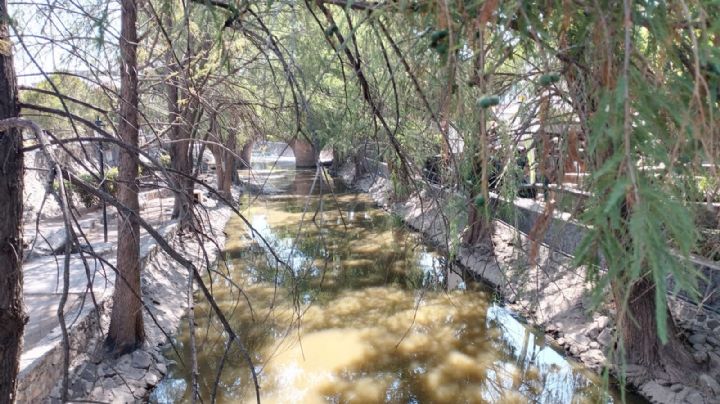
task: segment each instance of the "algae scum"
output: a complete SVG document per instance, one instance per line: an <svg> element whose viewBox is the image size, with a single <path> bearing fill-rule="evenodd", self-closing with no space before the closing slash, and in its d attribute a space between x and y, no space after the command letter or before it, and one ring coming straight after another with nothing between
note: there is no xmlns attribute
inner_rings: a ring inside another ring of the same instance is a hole
<svg viewBox="0 0 720 404"><path fill-rule="evenodd" d="M280 265L258 237L252 237L243 221L236 217L228 224L226 251L228 264L212 275L214 296L250 352L261 384L261 396L263 403L516 403L527 402L558 403L613 402L613 398L605 397L599 379L566 359L544 342L544 338L515 319L509 311L493 302L492 292L475 283L460 283L462 288L450 291L445 289L447 274L444 258L423 244L418 236L401 227L396 219L374 206L368 196L335 189L335 195L329 194L329 186L314 178L314 171L275 171L268 183L278 194L244 200L244 215L287 265ZM195 312L200 390L205 402L210 400L221 362L223 369L216 392L217 402L228 403L255 402L255 391L249 368L236 344L232 345L225 356L227 336L206 302L199 297ZM185 402L190 400L190 337L186 321L177 343L183 357L167 352L178 363L153 393L152 402Z"/></svg>

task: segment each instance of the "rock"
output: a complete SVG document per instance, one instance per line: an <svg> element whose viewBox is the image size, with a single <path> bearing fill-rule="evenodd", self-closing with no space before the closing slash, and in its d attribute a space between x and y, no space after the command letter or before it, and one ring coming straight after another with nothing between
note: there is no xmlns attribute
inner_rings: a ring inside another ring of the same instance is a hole
<svg viewBox="0 0 720 404"><path fill-rule="evenodd" d="M588 345L590 349L598 349L600 348L600 344L598 342L594 341L590 342L589 345Z"/></svg>
<svg viewBox="0 0 720 404"><path fill-rule="evenodd" d="M686 397L685 400L686 403L691 404L697 404L704 403L703 397L700 393L700 392L692 390Z"/></svg>
<svg viewBox="0 0 720 404"><path fill-rule="evenodd" d="M693 353L693 358L697 364L702 364L708 361L708 353L704 351L700 351Z"/></svg>
<svg viewBox="0 0 720 404"><path fill-rule="evenodd" d="M582 345L587 346L591 341L588 337L583 334L578 334L571 336L571 338L575 343L577 345Z"/></svg>
<svg viewBox="0 0 720 404"><path fill-rule="evenodd" d="M693 344L693 349L696 351L701 352L705 352L706 350L706 346L703 344Z"/></svg>
<svg viewBox="0 0 720 404"><path fill-rule="evenodd" d="M597 340L601 345L606 347L609 346L612 340L612 331L608 328L606 328L598 335Z"/></svg>
<svg viewBox="0 0 720 404"><path fill-rule="evenodd" d="M714 336L708 336L706 339L707 344L709 344L715 347L720 347L720 339Z"/></svg>
<svg viewBox="0 0 720 404"><path fill-rule="evenodd" d="M678 402L683 402L683 401L687 396L690 392L691 390L683 386L683 388L678 392L674 398L675 401Z"/></svg>
<svg viewBox="0 0 720 404"><path fill-rule="evenodd" d="M92 384L87 381L81 379L77 379L71 383L69 393L70 397L83 397L91 390Z"/></svg>
<svg viewBox="0 0 720 404"><path fill-rule="evenodd" d="M585 363L592 365L600 364L605 361L605 356L601 350L597 349L591 349L581 354L581 360Z"/></svg>
<svg viewBox="0 0 720 404"><path fill-rule="evenodd" d="M132 353L132 367L140 369L148 369L152 363L152 359L151 355L144 351L140 350L137 350Z"/></svg>
<svg viewBox="0 0 720 404"><path fill-rule="evenodd" d="M561 337L556 340L557 344L561 346L564 346L566 342L564 338Z"/></svg>
<svg viewBox="0 0 720 404"><path fill-rule="evenodd" d="M148 387L149 386L154 386L159 382L160 378L161 378L159 374L153 371L150 371L146 374L144 379Z"/></svg>
<svg viewBox="0 0 720 404"><path fill-rule="evenodd" d="M710 352L709 355L709 359L711 368L718 369L720 369L720 354L715 352Z"/></svg>
<svg viewBox="0 0 720 404"><path fill-rule="evenodd" d="M110 377L103 379L102 384L103 389L106 390L111 390L115 387L120 385L123 383L122 379L118 376L112 376L114 377Z"/></svg>
<svg viewBox="0 0 720 404"><path fill-rule="evenodd" d="M36 241L35 250L39 253L45 255L50 255L62 252L68 240L67 233L64 227L61 227L45 237L38 237Z"/></svg>
<svg viewBox="0 0 720 404"><path fill-rule="evenodd" d="M672 384L670 388L671 391L676 393L684 389L684 386L681 384Z"/></svg>
<svg viewBox="0 0 720 404"><path fill-rule="evenodd" d="M720 383L709 375L707 374L704 374L700 375L699 380L700 384L712 391L715 394L720 394Z"/></svg>
<svg viewBox="0 0 720 404"><path fill-rule="evenodd" d="M645 397L649 399L653 402L665 402L669 393L668 388L661 385L655 380L649 382L642 385L640 390Z"/></svg>
<svg viewBox="0 0 720 404"><path fill-rule="evenodd" d="M662 386L668 387L672 384L670 380L668 379L661 378L657 378L655 381Z"/></svg>
<svg viewBox="0 0 720 404"><path fill-rule="evenodd" d="M158 363L157 365L157 369L160 374L163 375L167 374L167 366L163 363Z"/></svg>
<svg viewBox="0 0 720 404"><path fill-rule="evenodd" d="M589 347L587 345L583 344L572 344L570 348L570 353L574 356L581 356L579 355L585 352L588 351Z"/></svg>
<svg viewBox="0 0 720 404"><path fill-rule="evenodd" d="M133 403L137 402L137 400L135 396L131 393L126 391L114 391L113 393L114 397L111 402L114 403Z"/></svg>
<svg viewBox="0 0 720 404"><path fill-rule="evenodd" d="M145 369L132 367L122 372L124 377L136 380L142 380L147 372L146 373Z"/></svg>
<svg viewBox="0 0 720 404"><path fill-rule="evenodd" d="M164 356L163 356L161 351L157 349L154 349L150 351L154 359L154 362L159 363L164 362Z"/></svg>
<svg viewBox="0 0 720 404"><path fill-rule="evenodd" d="M562 331L562 324L560 323L551 323L553 324L549 324L546 328L546 331L551 334L560 336L562 334L561 329Z"/></svg>
<svg viewBox="0 0 720 404"><path fill-rule="evenodd" d="M720 327L720 321L719 321L715 319L710 319L712 320L707 321L706 325L708 329L710 329L712 330L716 328Z"/></svg>
<svg viewBox="0 0 720 404"><path fill-rule="evenodd" d="M688 340L693 346L696 345L701 345L705 344L707 336L704 334L694 334L688 338Z"/></svg>
<svg viewBox="0 0 720 404"><path fill-rule="evenodd" d="M100 386L95 386L90 394L90 398L97 400L101 400L104 395L104 391L103 387Z"/></svg>
<svg viewBox="0 0 720 404"><path fill-rule="evenodd" d="M599 316L595 321L597 328L602 329L606 329L610 322L610 319L606 316Z"/></svg>
<svg viewBox="0 0 720 404"><path fill-rule="evenodd" d="M601 330L602 329L596 328L595 329L594 325L593 323L593 327L589 329L589 330L586 334L589 338L594 340L597 339L598 336Z"/></svg>
<svg viewBox="0 0 720 404"><path fill-rule="evenodd" d="M106 364L101 364L101 365L97 367L97 375L104 378L107 377L111 377L117 374L117 372L109 366Z"/></svg>
<svg viewBox="0 0 720 404"><path fill-rule="evenodd" d="M94 364L90 363L88 363L83 369L79 376L82 379L89 381L94 381L96 378L97 372L97 368Z"/></svg>
<svg viewBox="0 0 720 404"><path fill-rule="evenodd" d="M126 354L118 358L118 359L115 365L115 368L120 371L124 371L130 368L132 363L132 359L131 354Z"/></svg>
<svg viewBox="0 0 720 404"><path fill-rule="evenodd" d="M146 398L147 394L147 389L143 387L138 387L134 389L133 394L133 396L137 399L133 402L138 402L138 400L142 400Z"/></svg>
<svg viewBox="0 0 720 404"><path fill-rule="evenodd" d="M646 374L647 373L646 369L640 366L636 365L628 364L630 365L626 365L625 372L626 376L629 377L635 377Z"/></svg>

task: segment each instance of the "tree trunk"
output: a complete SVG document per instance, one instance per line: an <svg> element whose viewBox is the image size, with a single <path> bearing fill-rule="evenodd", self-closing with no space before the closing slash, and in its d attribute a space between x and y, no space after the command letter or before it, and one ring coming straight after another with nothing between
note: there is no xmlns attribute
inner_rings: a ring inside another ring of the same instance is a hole
<svg viewBox="0 0 720 404"><path fill-rule="evenodd" d="M210 117L210 127L208 133L208 137L211 141L208 147L212 153L215 160L216 184L217 189L221 196L227 199L232 199L233 170L235 170L236 136L234 132L228 131L227 136L223 139L220 128L218 127L217 116L213 113Z"/></svg>
<svg viewBox="0 0 720 404"><path fill-rule="evenodd" d="M656 307L655 296L656 290L655 283L645 278L641 278L632 285L629 293L626 310L621 309L624 300L616 281L613 286L614 298L616 303L618 315L618 329L622 338L624 357L628 364L640 365L646 368L649 376L662 376L669 375L672 382L691 382L695 374L687 374L686 370L696 368L694 361L679 338L674 322L669 312L665 313L666 317L668 342L664 345L658 337L657 328Z"/></svg>
<svg viewBox="0 0 720 404"><path fill-rule="evenodd" d="M190 153L190 134L187 128L190 125L184 121L185 117L176 116L178 117L174 123L175 127L170 132L170 137L172 141L170 148L171 168L176 172L175 177L174 189L175 197L174 206L172 214L172 219L179 219L182 227L186 224L191 222L192 208L192 196L193 184L189 177L192 169L192 159ZM177 87L175 87L175 110L177 113Z"/></svg>
<svg viewBox="0 0 720 404"><path fill-rule="evenodd" d="M228 133L228 138L226 144L227 149L222 151L222 162L224 175L221 182L218 182L221 195L230 200L232 197L232 184L233 172L235 169L235 161L236 137L234 133Z"/></svg>
<svg viewBox="0 0 720 404"><path fill-rule="evenodd" d="M22 277L22 224L23 206L22 202L23 184L23 159L21 130L11 129L0 133L0 403L13 402L16 396L16 382L22 345L24 326L27 320L24 310L22 295L23 290ZM6 42L3 47L4 51L0 52L0 119L17 117L19 112L17 105L17 87L7 23L9 19L7 11L7 0L1 0L0 5L0 38Z"/></svg>
<svg viewBox="0 0 720 404"><path fill-rule="evenodd" d="M193 105L189 105L186 111L182 115L176 131L171 131L171 136L173 141L170 152L171 162L171 168L177 172L176 177L175 201L172 216L173 219L178 219L182 228L188 227L192 222L192 210L194 183L191 177L193 164L192 158L191 147L192 129L195 123L196 117L196 109ZM196 102L190 101L190 104L198 104Z"/></svg>
<svg viewBox="0 0 720 404"><path fill-rule="evenodd" d="M489 142L487 130L486 115L486 110L481 108L478 125L478 142L474 143L471 152L473 164L473 173L476 181L479 173L479 184L473 184L470 195L468 218L468 228L463 238L465 245L490 247L492 234L492 219L490 215L489 180ZM479 32L478 42L480 47L474 62L475 74L475 81L482 95L486 93L485 60L484 27Z"/></svg>
<svg viewBox="0 0 720 404"><path fill-rule="evenodd" d="M469 246L481 246L486 247L491 245L491 240L493 228L492 225L492 220L481 212L471 203L469 208L468 221L468 227L463 237L463 243Z"/></svg>
<svg viewBox="0 0 720 404"><path fill-rule="evenodd" d="M194 122L189 122L188 120L194 121L196 101L194 97L182 112L179 104L180 98L181 68L176 61L173 50L169 49L165 55L168 72L168 76L166 85L168 112L168 116L171 127L169 131L169 137L171 141L169 152L171 160L171 168L174 172L173 190L175 195L173 211L171 217L179 220L181 228L187 227L192 221L193 183L190 177L192 169L192 157L190 151L190 139ZM173 16L168 16L165 20L166 28L171 29L173 25Z"/></svg>
<svg viewBox="0 0 720 404"><path fill-rule="evenodd" d="M137 176L139 159L138 154L125 148L121 148L118 181L118 196L119 202L130 208L135 214L118 211L118 220L117 274L115 282L111 320L106 342L108 348L117 356L133 350L142 345L145 337L142 308L140 280L140 228L137 216L139 209ZM138 41L136 27L137 12L135 0L123 0L122 5L120 51L122 59L120 116L118 128L119 136L124 143L134 147L138 146L138 96L137 57L136 53Z"/></svg>
<svg viewBox="0 0 720 404"><path fill-rule="evenodd" d="M216 186L218 191L221 195L223 194L222 189L223 185L225 182L225 165L223 161L222 151L219 150L219 147L213 145L210 149L215 159Z"/></svg>
<svg viewBox="0 0 720 404"><path fill-rule="evenodd" d="M339 151L337 147L332 147L332 163L330 168L330 172L334 175L340 172L341 168L345 162L345 158L341 152Z"/></svg>
<svg viewBox="0 0 720 404"><path fill-rule="evenodd" d="M215 159L216 185L218 192L225 198L232 198L232 186L233 172L235 164L234 157L231 153L219 145L212 145L210 149Z"/></svg>
<svg viewBox="0 0 720 404"><path fill-rule="evenodd" d="M237 164L238 169L251 169L251 163L252 149L255 142L249 139L243 146L240 153L240 158Z"/></svg>

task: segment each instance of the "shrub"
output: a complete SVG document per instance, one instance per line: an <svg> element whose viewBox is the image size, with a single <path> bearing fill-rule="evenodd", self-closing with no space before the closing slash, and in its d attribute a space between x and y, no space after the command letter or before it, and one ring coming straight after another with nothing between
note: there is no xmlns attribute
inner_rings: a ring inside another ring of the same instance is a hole
<svg viewBox="0 0 720 404"><path fill-rule="evenodd" d="M169 168L171 164L171 158L169 154L164 153L159 156L159 163L165 168Z"/></svg>
<svg viewBox="0 0 720 404"><path fill-rule="evenodd" d="M81 188L77 188L77 193L78 197L85 207L90 207L98 203L98 198L94 195ZM96 180L92 175L88 174L83 174L79 176L81 180L89 184L96 184Z"/></svg>
<svg viewBox="0 0 720 404"><path fill-rule="evenodd" d="M82 204L86 207L91 207L97 205L99 202L99 198L93 194L79 187L71 187L69 182L65 181L66 188L69 187L76 193ZM118 171L117 167L110 167L105 174L105 189L110 195L117 196L117 183ZM86 173L80 175L79 178L83 181L99 190L100 182L93 175ZM56 180L54 187L57 191L59 189L59 185Z"/></svg>
<svg viewBox="0 0 720 404"><path fill-rule="evenodd" d="M107 192L115 197L117 194L117 182L119 171L117 167L112 167L105 173L106 177L106 182L105 184Z"/></svg>

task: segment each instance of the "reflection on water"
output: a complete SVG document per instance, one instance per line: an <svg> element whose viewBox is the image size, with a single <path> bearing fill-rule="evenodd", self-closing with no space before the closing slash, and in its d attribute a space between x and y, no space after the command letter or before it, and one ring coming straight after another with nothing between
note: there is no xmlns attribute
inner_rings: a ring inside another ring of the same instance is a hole
<svg viewBox="0 0 720 404"><path fill-rule="evenodd" d="M558 403L611 402L593 378L544 344L543 336L535 334L492 301L492 294L478 285L468 284L465 290L446 291L444 286L447 276L444 259L422 244L417 236L404 230L395 218L376 208L366 196L344 192L334 184L318 183L312 172L286 172L282 195L255 200L244 213L254 227L287 265L278 264L268 248L238 219L228 223L227 253L230 265L222 268L228 279L213 275L213 294L252 353L259 375L263 402L270 403L518 403L523 402ZM226 335L206 304L200 302L195 309L201 394L208 402L225 349ZM230 347L217 390L218 402L254 402L255 393L249 371L236 346ZM190 372L179 364L152 394L153 402L181 402L190 400ZM177 363L189 363L189 335L186 329L177 340L184 358ZM311 188L324 191L308 197ZM327 192L335 186L335 197Z"/></svg>

